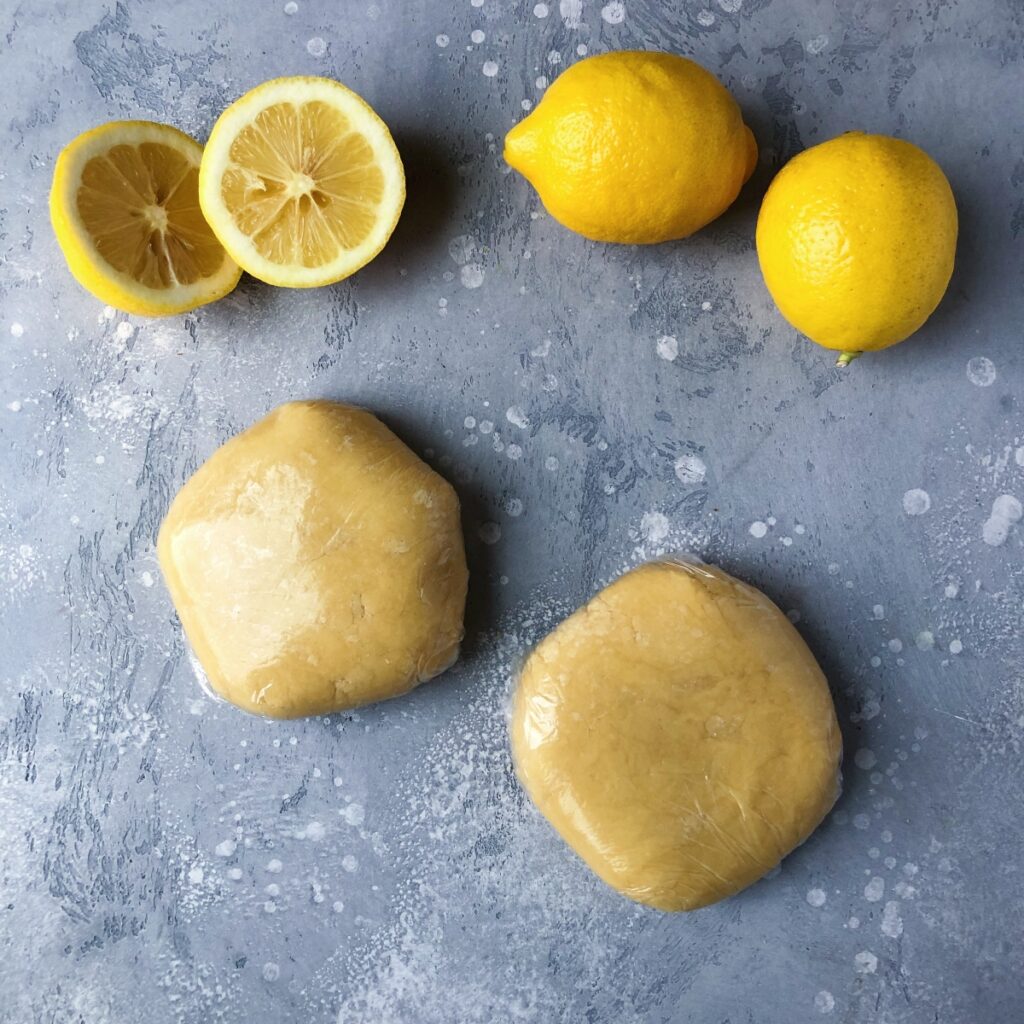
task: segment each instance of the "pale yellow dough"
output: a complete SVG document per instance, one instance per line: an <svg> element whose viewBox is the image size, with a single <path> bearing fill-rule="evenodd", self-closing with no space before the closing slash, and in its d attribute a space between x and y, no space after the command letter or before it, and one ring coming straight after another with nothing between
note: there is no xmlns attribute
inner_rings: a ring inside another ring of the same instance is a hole
<svg viewBox="0 0 1024 1024"><path fill-rule="evenodd" d="M828 687L816 661L792 625L766 596L712 566L662 562L647 564L619 578L548 635L527 659L516 688L511 725L512 750L521 781L542 813L599 877L626 896L665 911L692 910L729 896L760 878L815 829L838 796L841 739Z"/></svg>
<svg viewBox="0 0 1024 1024"><path fill-rule="evenodd" d="M442 672L456 659L462 634L467 575L457 498L452 488L369 412L323 400L285 404L217 450L177 494L157 540L160 564L187 638L214 690L243 709L278 719L328 713L395 696Z"/></svg>

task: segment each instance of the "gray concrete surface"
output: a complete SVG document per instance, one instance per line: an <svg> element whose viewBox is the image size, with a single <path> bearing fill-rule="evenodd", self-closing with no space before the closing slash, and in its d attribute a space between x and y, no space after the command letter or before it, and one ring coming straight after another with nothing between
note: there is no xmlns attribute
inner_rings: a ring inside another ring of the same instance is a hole
<svg viewBox="0 0 1024 1024"><path fill-rule="evenodd" d="M1004 1024L1022 1013L1022 817L1024 522L990 521L997 497L1023 497L1021 234L1024 218L1020 3L757 0L422 2L5 0L0 6L4 157L0 179L0 325L3 344L0 504L0 1018L2 1022L310 1022L503 1024L507 1022ZM793 614L830 676L844 728L846 792L827 824L773 876L733 900L687 917L633 907L594 880L525 802L510 772L503 702L518 658L558 617L627 565L674 547L695 550L765 589ZM154 558L154 532L176 488L214 447L283 399L330 396L370 406L460 487L473 575L467 642L459 665L406 699L331 719L274 725L210 701L196 686ZM233 296L196 314L155 323L105 310L69 278L49 226L45 201L55 154L78 131L116 117L167 120L203 138L220 110L252 84L283 73L334 74L366 96L393 128L411 177L407 212L385 253L348 283L310 293L276 291L246 278ZM633 46L693 54L734 89L763 148L759 172L730 213L691 240L647 249L594 245L559 228L500 159L501 137L558 71L581 55ZM840 372L775 312L758 274L752 238L759 196L784 158L853 126L902 135L929 149L951 177L963 221L957 269L947 300L916 340Z"/></svg>

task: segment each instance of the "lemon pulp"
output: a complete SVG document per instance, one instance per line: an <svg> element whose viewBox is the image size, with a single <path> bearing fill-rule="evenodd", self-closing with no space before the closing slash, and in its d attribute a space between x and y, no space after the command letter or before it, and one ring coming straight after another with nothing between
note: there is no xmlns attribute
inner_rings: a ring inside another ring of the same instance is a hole
<svg viewBox="0 0 1024 1024"><path fill-rule="evenodd" d="M90 159L84 166L76 197L78 214L97 251L115 269L152 289L167 289L180 284L191 284L215 274L225 260L224 251L203 219L197 198L198 168L173 149L158 143L143 143L139 145L118 145Z"/></svg>

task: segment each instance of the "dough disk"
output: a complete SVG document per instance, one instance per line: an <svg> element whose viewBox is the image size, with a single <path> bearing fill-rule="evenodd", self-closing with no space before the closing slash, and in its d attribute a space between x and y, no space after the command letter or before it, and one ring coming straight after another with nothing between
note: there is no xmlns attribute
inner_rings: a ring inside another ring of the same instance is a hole
<svg viewBox="0 0 1024 1024"><path fill-rule="evenodd" d="M539 810L597 875L624 895L662 910L692 910L729 896L760 878L812 832L838 797L841 739L826 679L800 636L767 596L711 566L655 561L623 575L550 633L527 659L515 692L511 726L512 748L520 778Z"/></svg>
<svg viewBox="0 0 1024 1024"><path fill-rule="evenodd" d="M187 637L214 690L244 710L279 718L324 714L399 695L443 671L457 658L468 578L455 491L369 412L324 400L285 404L217 450L180 490L159 532L159 562Z"/></svg>

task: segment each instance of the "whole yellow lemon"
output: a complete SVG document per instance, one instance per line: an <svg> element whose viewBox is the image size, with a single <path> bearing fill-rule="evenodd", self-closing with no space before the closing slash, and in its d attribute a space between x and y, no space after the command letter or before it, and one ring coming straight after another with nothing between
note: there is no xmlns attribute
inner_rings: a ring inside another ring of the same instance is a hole
<svg viewBox="0 0 1024 1024"><path fill-rule="evenodd" d="M549 213L566 227L593 240L622 243L655 243L688 236L719 216L734 200L756 164L757 145L733 97L712 74L693 61L669 53L625 51L590 57L570 67L551 85L534 111L506 135L504 159L532 183Z"/></svg>
<svg viewBox="0 0 1024 1024"><path fill-rule="evenodd" d="M937 163L916 145L887 136L850 132L811 148L792 159L774 179L762 203L756 233L758 257L767 288L788 322L821 346L842 352L837 365L845 365L862 352L883 349L904 340L923 324L940 302L952 274L958 227L956 206L948 180Z"/></svg>

